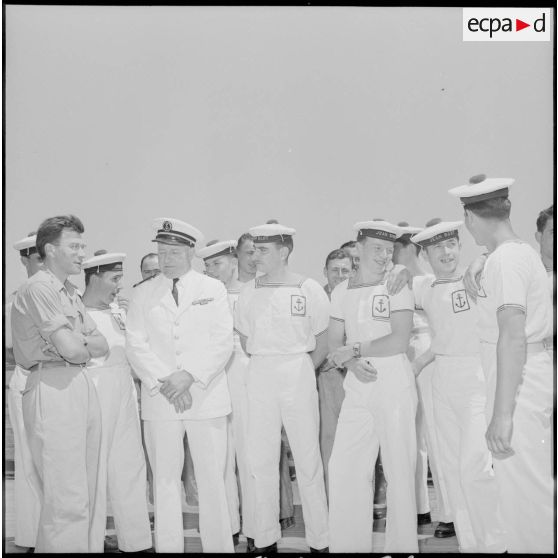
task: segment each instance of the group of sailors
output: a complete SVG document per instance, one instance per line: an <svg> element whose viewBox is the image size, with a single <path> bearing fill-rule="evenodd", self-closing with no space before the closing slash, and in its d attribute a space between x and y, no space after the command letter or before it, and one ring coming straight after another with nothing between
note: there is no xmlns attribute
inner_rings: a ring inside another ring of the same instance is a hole
<svg viewBox="0 0 558 558"><path fill-rule="evenodd" d="M478 175L449 192L463 203L465 222L434 219L421 228L375 219L354 224L356 239L329 253L324 270L326 287L288 267L296 230L273 221L252 228L238 240L204 243L201 231L175 217L154 220L156 251L140 262L145 279L135 285L130 302L121 297L125 253L101 251L85 260L84 226L75 215L46 218L34 234L15 244L29 275L7 308L15 369L9 386L8 405L15 442L16 544L41 552L103 552L109 498L120 552L184 552L182 476L186 451L193 464L199 509L199 530L203 552L233 553L241 532L247 539L248 552L275 553L281 534L280 488L290 481L280 474L283 428L294 460L307 542L311 552L373 552L374 492L386 490L385 552L418 553L417 527L430 519L426 478L429 463L441 515L435 536L456 536L460 552L501 553L552 553L554 548L553 411L553 207L540 212L536 235L542 254L517 237L511 226L509 190L515 180ZM463 225L486 253L473 262L463 275L460 254ZM149 519L146 457L154 506L154 540ZM85 272L85 290L81 294L69 277ZM194 255L204 259L205 273L192 269ZM141 425L134 379L141 381ZM434 273L422 271L426 261Z"/></svg>

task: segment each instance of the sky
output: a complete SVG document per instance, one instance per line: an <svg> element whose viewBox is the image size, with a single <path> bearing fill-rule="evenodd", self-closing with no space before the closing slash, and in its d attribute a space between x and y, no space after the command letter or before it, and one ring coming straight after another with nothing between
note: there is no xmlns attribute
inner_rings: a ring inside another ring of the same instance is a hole
<svg viewBox="0 0 558 558"><path fill-rule="evenodd" d="M553 203L553 36L549 42L462 42L462 8L300 7L156 7L5 6L5 293L11 293L26 277L12 244L37 228L44 218L71 212L83 219L88 256L100 248L127 253L124 284L129 287L140 279L139 260L155 248L152 220L157 217L174 217L195 225L208 239L230 240L271 218L296 229L295 248L290 261L292 270L322 281L323 262L329 251L356 237L351 226L358 221L377 218L423 226L432 216L454 221L463 218L460 203L446 192L476 174L517 179L511 191L512 223L517 234L534 245L535 220L540 210ZM482 251L464 231L462 260L465 264Z"/></svg>

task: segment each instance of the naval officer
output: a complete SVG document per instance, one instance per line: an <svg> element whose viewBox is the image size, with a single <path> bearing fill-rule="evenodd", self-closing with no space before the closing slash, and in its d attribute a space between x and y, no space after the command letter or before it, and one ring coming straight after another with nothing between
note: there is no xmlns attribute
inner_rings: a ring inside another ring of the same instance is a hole
<svg viewBox="0 0 558 558"><path fill-rule="evenodd" d="M546 271L540 257L530 245L518 238L511 226L509 190L514 182L512 178L488 178L483 174L471 178L468 184L451 189L450 193L460 199L464 207L465 224L478 245L487 247L489 253L481 275L478 302L482 365L487 380L487 416L489 424L486 434L487 445L494 457L494 469L499 492L507 550L511 553L552 553L554 548L554 485L552 472L551 429L553 402L553 364L543 340L552 334L552 309L548 295L548 281Z"/></svg>
<svg viewBox="0 0 558 558"><path fill-rule="evenodd" d="M184 552L183 526L181 500L182 490L181 475L184 459L183 437L186 432L191 450L199 497L199 525L203 552L234 552L224 479L227 451L227 416L231 411L225 368L233 349L233 322L225 288L221 282L193 270L191 266L195 245L203 236L198 229L178 219L160 218L154 221L161 274L137 286L128 311L126 331L126 352L131 365L141 381L141 410L149 459L153 472L155 520L155 545L157 552Z"/></svg>

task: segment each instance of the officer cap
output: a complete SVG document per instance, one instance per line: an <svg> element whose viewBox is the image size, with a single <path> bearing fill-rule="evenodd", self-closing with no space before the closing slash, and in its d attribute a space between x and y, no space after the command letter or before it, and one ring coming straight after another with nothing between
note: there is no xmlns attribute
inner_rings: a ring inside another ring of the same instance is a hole
<svg viewBox="0 0 558 558"><path fill-rule="evenodd" d="M156 231L156 237L151 241L165 244L176 245L185 245L193 248L203 238L203 234L195 227L183 221L172 218L163 217L154 219L154 227Z"/></svg>

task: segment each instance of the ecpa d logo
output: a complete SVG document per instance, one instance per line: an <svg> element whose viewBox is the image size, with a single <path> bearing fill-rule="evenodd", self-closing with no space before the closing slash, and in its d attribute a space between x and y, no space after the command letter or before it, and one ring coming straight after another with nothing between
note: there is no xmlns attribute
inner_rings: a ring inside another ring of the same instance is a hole
<svg viewBox="0 0 558 558"><path fill-rule="evenodd" d="M547 9L527 8L463 8L463 41L550 41L550 30L553 24L551 10Z"/></svg>

